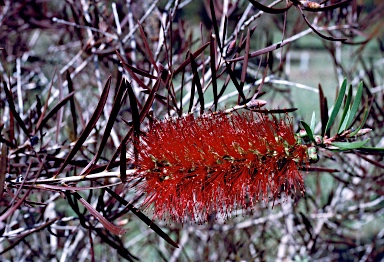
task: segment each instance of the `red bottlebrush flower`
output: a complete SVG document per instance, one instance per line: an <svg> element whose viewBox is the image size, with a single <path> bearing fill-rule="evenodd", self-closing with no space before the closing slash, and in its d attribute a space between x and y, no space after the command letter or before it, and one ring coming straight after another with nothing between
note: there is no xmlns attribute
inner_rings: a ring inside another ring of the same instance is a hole
<svg viewBox="0 0 384 262"><path fill-rule="evenodd" d="M156 122L143 136L137 149L139 156L136 164L138 168L135 177L142 178L142 183L138 185L138 190L147 194L143 205L146 209L153 205L154 216L165 219L169 218L182 222L187 217L199 221L206 221L210 214L220 213L225 216L236 208L252 208L254 201L261 199L266 201L270 198L274 198L282 192L288 194L294 190L304 191L303 180L298 168L308 162L307 147L297 142L291 122L249 112L242 114L227 115L223 113L215 113L195 118L191 115L177 119L172 119Z"/></svg>

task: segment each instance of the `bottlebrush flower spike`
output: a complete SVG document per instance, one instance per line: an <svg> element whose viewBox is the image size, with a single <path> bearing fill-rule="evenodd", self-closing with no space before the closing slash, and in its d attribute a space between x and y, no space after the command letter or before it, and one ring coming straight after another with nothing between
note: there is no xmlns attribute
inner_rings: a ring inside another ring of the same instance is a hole
<svg viewBox="0 0 384 262"><path fill-rule="evenodd" d="M296 191L304 192L303 180L298 168L308 162L307 147L299 143L294 133L291 121L287 120L278 120L274 117L248 112L249 113L227 115L223 113L214 113L195 118L191 114L183 118L165 120L154 123L151 127L143 136L137 150L139 155L135 177L143 179L136 189L147 194L143 204L144 209L152 207L155 217L182 222L188 217L196 221L206 221L211 214L221 213L225 217L236 208L252 208L255 201L274 199L282 192L289 194Z"/></svg>

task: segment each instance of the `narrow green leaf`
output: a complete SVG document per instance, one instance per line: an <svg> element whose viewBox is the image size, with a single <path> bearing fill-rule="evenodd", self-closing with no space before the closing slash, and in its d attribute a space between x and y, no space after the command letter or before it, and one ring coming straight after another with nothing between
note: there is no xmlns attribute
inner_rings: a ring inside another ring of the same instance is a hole
<svg viewBox="0 0 384 262"><path fill-rule="evenodd" d="M347 126L348 119L351 112L351 110L349 107L345 116L343 116L343 120L344 121L340 122L340 126L339 129L338 134L340 134L346 130Z"/></svg>
<svg viewBox="0 0 384 262"><path fill-rule="evenodd" d="M300 121L307 133L308 137L309 138L311 142L315 142L315 141L312 130L311 129L309 125L303 121L302 120Z"/></svg>
<svg viewBox="0 0 384 262"><path fill-rule="evenodd" d="M352 97L352 91L353 93L352 86L353 85L350 85L348 91L347 99L346 99L342 116L340 122L339 128L338 131L339 134L343 132L348 121L348 117L346 117L348 113L350 110L350 105ZM342 127L344 124L344 128L342 131Z"/></svg>
<svg viewBox="0 0 384 262"><path fill-rule="evenodd" d="M369 104L366 104L364 114L363 119L361 123L357 129L348 136L352 137L355 136L361 128L363 128L364 125L369 115L370 109L372 107L367 105Z"/></svg>
<svg viewBox="0 0 384 262"><path fill-rule="evenodd" d="M363 90L363 84L364 83L360 82L358 88L353 104L351 108L351 113L348 118L347 127L345 128L350 128L351 125L355 117L361 102Z"/></svg>
<svg viewBox="0 0 384 262"><path fill-rule="evenodd" d="M347 81L346 78L345 78L342 84L337 98L331 114L327 124L326 127L325 132L329 137L329 132L331 128L334 123L341 106L345 93L347 85Z"/></svg>
<svg viewBox="0 0 384 262"><path fill-rule="evenodd" d="M315 115L315 111L313 111L311 122L310 127L311 130L314 130L315 128L315 126L316 122L315 124L316 119Z"/></svg>
<svg viewBox="0 0 384 262"><path fill-rule="evenodd" d="M337 147L342 150L348 150L357 149L362 147L371 139L367 139L363 141L349 142L334 142L330 144L334 146Z"/></svg>

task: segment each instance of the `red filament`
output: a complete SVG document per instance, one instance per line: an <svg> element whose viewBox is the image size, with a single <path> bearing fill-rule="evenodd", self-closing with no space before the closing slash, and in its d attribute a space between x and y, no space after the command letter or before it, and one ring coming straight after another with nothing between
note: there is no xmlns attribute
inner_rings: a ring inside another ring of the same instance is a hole
<svg viewBox="0 0 384 262"><path fill-rule="evenodd" d="M296 191L304 192L303 181L299 167L308 162L307 147L301 144L293 131L292 123L289 119L281 120L263 115L247 112L248 113L227 115L223 113L215 113L195 118L191 115L182 118L165 120L157 122L143 135L142 140L137 147L139 156L136 164L138 169L135 175L139 178L143 178L143 182L137 187L139 191L146 193L144 208L152 207L156 218L170 219L181 222L188 217L197 221L206 221L211 214L221 213L225 216L237 208L252 208L255 201L274 199L283 192L287 195Z"/></svg>

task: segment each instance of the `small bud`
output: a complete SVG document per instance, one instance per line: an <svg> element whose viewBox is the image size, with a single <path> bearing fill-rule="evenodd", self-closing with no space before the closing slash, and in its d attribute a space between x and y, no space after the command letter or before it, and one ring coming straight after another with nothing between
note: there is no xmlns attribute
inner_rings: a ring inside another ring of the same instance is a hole
<svg viewBox="0 0 384 262"><path fill-rule="evenodd" d="M268 103L264 100L259 100L255 99L250 101L246 104L247 108L252 109L257 109L261 107L262 107Z"/></svg>
<svg viewBox="0 0 384 262"><path fill-rule="evenodd" d="M230 56L234 54L237 48L236 47L236 39L234 40L232 40L229 44L225 54L227 58L229 56Z"/></svg>
<svg viewBox="0 0 384 262"><path fill-rule="evenodd" d="M317 149L314 147L309 147L308 150L308 156L311 163L315 163L319 161L319 157L317 153Z"/></svg>
<svg viewBox="0 0 384 262"><path fill-rule="evenodd" d="M307 132L303 129L302 128L299 132L298 136L299 134L299 138L300 136L302 138L307 137Z"/></svg>
<svg viewBox="0 0 384 262"><path fill-rule="evenodd" d="M319 135L315 135L314 137L316 145L317 144L318 145L323 143L323 137Z"/></svg>
<svg viewBox="0 0 384 262"><path fill-rule="evenodd" d="M299 134L295 134L295 138L296 142L297 145L301 145L303 142Z"/></svg>
<svg viewBox="0 0 384 262"><path fill-rule="evenodd" d="M310 9L317 9L321 7L321 5L315 2L309 1L300 1L300 3L301 3L303 7Z"/></svg>

